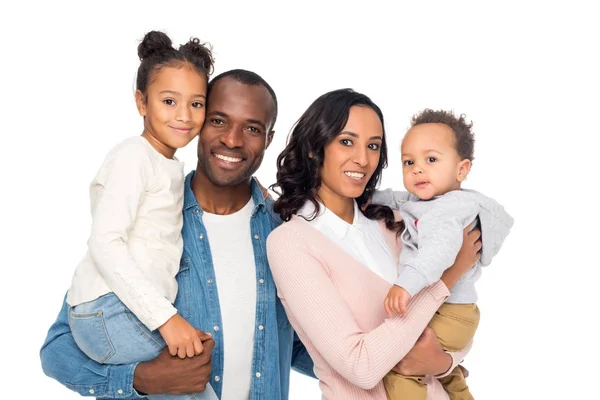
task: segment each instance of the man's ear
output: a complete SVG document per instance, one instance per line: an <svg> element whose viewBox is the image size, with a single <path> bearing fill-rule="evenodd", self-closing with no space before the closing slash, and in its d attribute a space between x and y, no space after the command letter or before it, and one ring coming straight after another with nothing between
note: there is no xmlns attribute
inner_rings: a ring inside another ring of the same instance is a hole
<svg viewBox="0 0 600 400"><path fill-rule="evenodd" d="M140 116L145 117L146 115L146 98L143 93L139 90L136 90L135 95L135 99L137 108L140 115Z"/></svg>
<svg viewBox="0 0 600 400"><path fill-rule="evenodd" d="M272 130L267 134L267 137L265 149L268 148L271 143L274 136L275 132L276 131Z"/></svg>
<svg viewBox="0 0 600 400"><path fill-rule="evenodd" d="M471 161L468 159L464 159L459 163L458 168L457 177L457 181L462 183L466 178L471 168Z"/></svg>

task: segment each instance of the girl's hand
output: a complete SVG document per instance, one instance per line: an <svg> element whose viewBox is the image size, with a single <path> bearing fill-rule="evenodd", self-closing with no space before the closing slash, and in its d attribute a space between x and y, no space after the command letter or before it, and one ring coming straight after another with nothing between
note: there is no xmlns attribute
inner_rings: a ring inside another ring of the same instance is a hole
<svg viewBox="0 0 600 400"><path fill-rule="evenodd" d="M176 314L160 327L158 329L161 335L165 341L171 355L181 358L192 357L201 354L203 350L202 342L197 330L182 317L178 314Z"/></svg>

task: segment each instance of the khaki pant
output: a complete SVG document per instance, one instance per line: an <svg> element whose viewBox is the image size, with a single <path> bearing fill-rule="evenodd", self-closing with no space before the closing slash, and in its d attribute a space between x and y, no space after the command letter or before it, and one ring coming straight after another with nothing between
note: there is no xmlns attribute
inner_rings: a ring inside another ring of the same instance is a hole
<svg viewBox="0 0 600 400"><path fill-rule="evenodd" d="M479 310L476 304L454 304L444 303L438 310L428 325L434 330L443 348L448 351L458 351L464 348L473 338L479 323L480 315ZM427 400L427 388L422 383L422 376L404 376L390 371L383 379L388 400ZM451 400L474 400L470 393L463 374L460 368L456 367L447 377L439 379Z"/></svg>

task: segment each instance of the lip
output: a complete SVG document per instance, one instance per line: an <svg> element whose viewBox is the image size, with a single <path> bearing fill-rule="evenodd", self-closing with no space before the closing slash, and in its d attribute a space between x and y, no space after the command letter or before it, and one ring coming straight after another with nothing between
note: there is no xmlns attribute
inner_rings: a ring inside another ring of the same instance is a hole
<svg viewBox="0 0 600 400"><path fill-rule="evenodd" d="M181 135L188 135L192 130L192 128L182 128L170 126L171 129L177 133Z"/></svg>
<svg viewBox="0 0 600 400"><path fill-rule="evenodd" d="M427 186L431 182L425 181L421 182L419 182L414 185L418 188L423 188Z"/></svg>

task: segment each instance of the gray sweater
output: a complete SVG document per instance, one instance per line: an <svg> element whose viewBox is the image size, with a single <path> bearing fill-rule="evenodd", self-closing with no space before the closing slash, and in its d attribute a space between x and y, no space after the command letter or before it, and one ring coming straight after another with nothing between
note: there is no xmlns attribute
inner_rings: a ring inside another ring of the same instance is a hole
<svg viewBox="0 0 600 400"><path fill-rule="evenodd" d="M477 299L475 284L481 274L481 266L488 266L501 247L513 224L513 218L496 201L475 191L466 189L455 190L427 201L421 200L407 192L403 192L388 189L381 191L376 191L373 197L372 203L385 205L398 210L406 226L402 234L403 247L399 262L399 275L395 284L404 288L413 296L425 287L439 280L443 272L453 264L462 245L464 228L477 219L482 234L482 247L480 261L457 282L451 291L451 295L447 302L462 304L475 303Z"/></svg>

